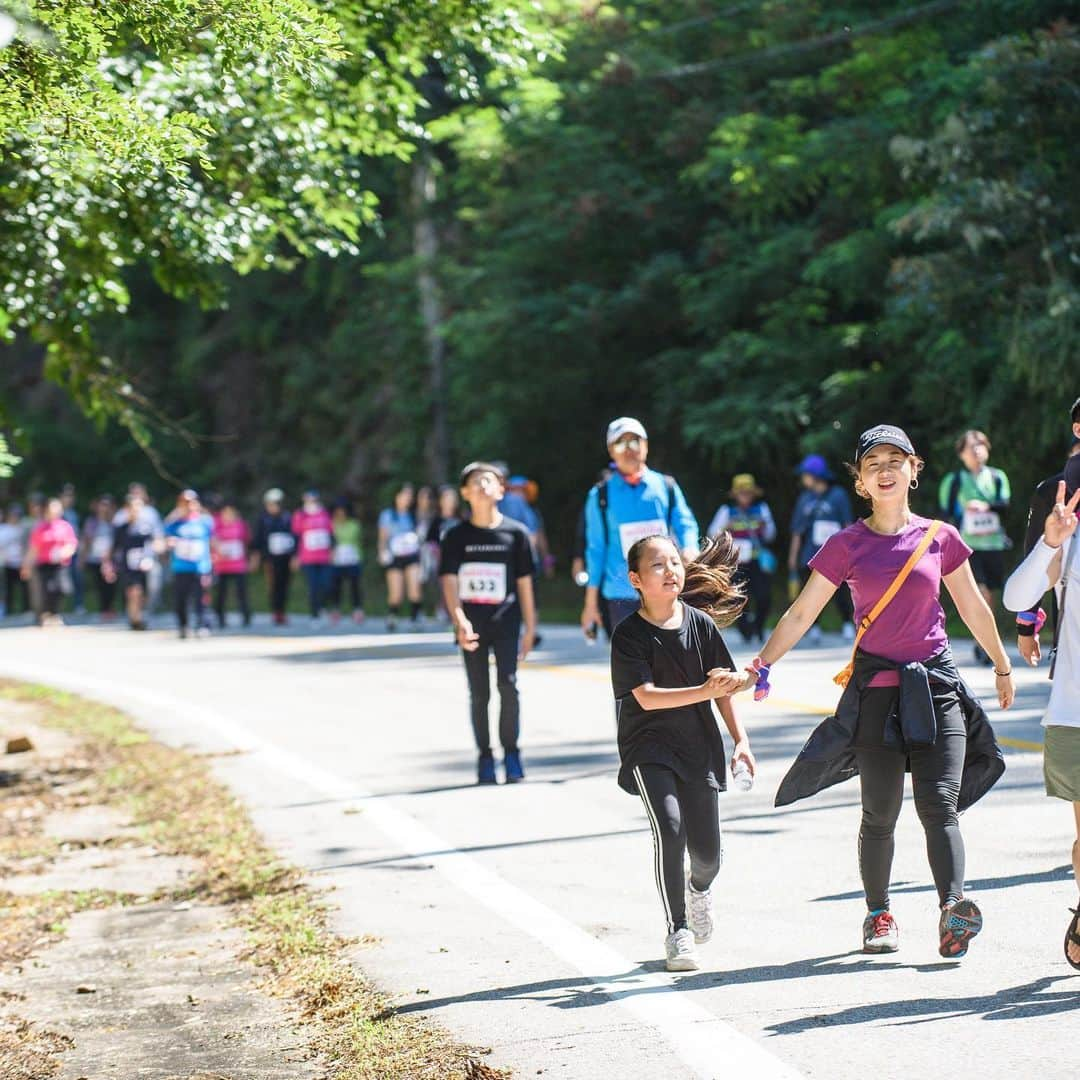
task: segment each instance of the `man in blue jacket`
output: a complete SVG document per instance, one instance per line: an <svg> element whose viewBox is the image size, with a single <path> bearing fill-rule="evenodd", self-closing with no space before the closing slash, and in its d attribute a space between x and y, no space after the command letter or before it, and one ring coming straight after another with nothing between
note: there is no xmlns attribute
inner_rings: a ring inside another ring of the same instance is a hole
<svg viewBox="0 0 1080 1080"><path fill-rule="evenodd" d="M646 467L649 443L644 425L632 417L621 417L608 424L606 443L614 469L609 479L593 486L585 503L585 561L588 580L580 623L588 637L595 637L597 626L602 624L609 638L616 624L638 609L639 599L629 580L626 555L633 543L645 536L660 534L672 536L687 559L697 556L700 530L675 479Z"/></svg>

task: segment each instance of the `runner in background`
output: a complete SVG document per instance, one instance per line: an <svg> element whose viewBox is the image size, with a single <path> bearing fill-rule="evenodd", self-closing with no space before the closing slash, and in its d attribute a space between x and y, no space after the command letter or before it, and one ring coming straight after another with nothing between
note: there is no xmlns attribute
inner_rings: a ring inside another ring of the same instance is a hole
<svg viewBox="0 0 1080 1080"><path fill-rule="evenodd" d="M471 507L470 519L448 531L443 540L440 575L445 600L462 653L470 692L470 713L478 753L478 784L496 784L488 711L490 696L489 654L494 653L500 702L499 737L504 754L504 781L512 784L525 778L519 752L520 710L516 676L518 659L524 659L532 648L536 627L532 590L534 566L532 547L524 526L502 514L496 506L503 493L503 476L495 465L473 461L461 473L461 494Z"/></svg>
<svg viewBox="0 0 1080 1080"><path fill-rule="evenodd" d="M343 497L335 503L332 515L334 545L332 562L333 572L331 609L331 620L336 623L345 611L346 598L353 623L359 624L364 621L363 582L363 550L361 526L348 499Z"/></svg>
<svg viewBox="0 0 1080 1080"><path fill-rule="evenodd" d="M788 558L789 582L789 598L793 600L811 577L810 562L827 540L854 521L850 500L845 490L834 482L834 477L824 458L819 455L806 456L796 470L804 489L797 498L791 522L791 540ZM834 602L841 615L844 641L853 641L855 635L853 621L854 610L849 588L845 581L834 593ZM821 631L816 622L807 635L812 644L821 642Z"/></svg>
<svg viewBox="0 0 1080 1080"><path fill-rule="evenodd" d="M27 580L33 575L37 581L37 594L40 606L36 611L38 626L51 626L64 625L59 612L63 595L71 591L69 568L78 548L78 537L71 525L63 516L63 504L59 498L50 498L46 505L43 519L37 523L31 533L23 565L23 575Z"/></svg>
<svg viewBox="0 0 1080 1080"><path fill-rule="evenodd" d="M994 607L994 592L1003 589L1005 574L1005 551L1010 545L1002 520L1010 502L1011 492L1008 478L1002 470L988 466L991 443L985 433L973 429L965 432L956 442L956 450L964 467L945 476L939 488L939 505L944 518L958 528L965 543L972 549L971 566L980 591L989 606ZM988 666L993 663L977 641L974 646L975 662Z"/></svg>
<svg viewBox="0 0 1080 1080"><path fill-rule="evenodd" d="M645 428L636 418L620 417L610 422L606 435L607 454L615 466L610 478L592 487L586 499L586 568L588 579L580 622L587 637L595 638L597 626L602 624L609 639L617 623L638 609L639 598L628 577L626 553L639 538L656 535L672 535L687 561L696 555L699 542L699 528L675 479L650 469L646 464L650 446Z"/></svg>
<svg viewBox="0 0 1080 1080"><path fill-rule="evenodd" d="M75 614L85 614L83 571L79 560L76 556L72 561L69 568L71 593ZM63 508L63 517L71 526L77 537L80 536L80 519L76 505L76 490L74 485L66 482L62 487L60 497Z"/></svg>
<svg viewBox="0 0 1080 1080"><path fill-rule="evenodd" d="M106 494L93 500L84 523L80 545L79 561L85 574L93 584L97 593L100 621L111 622L115 616L114 608L116 589L115 581L109 581L104 574L103 567L109 556L113 543L113 529L112 520L115 514L115 503L111 496Z"/></svg>
<svg viewBox="0 0 1080 1080"><path fill-rule="evenodd" d="M768 546L775 540L777 531L771 510L752 474L739 474L734 477L727 502L719 507L708 529L708 536L716 540L723 531L731 534L738 557L738 570L735 583L745 588L749 601L737 624L744 641L764 640L765 624L771 608L772 583L776 568L776 558Z"/></svg>
<svg viewBox="0 0 1080 1080"><path fill-rule="evenodd" d="M297 552L292 565L301 569L306 579L312 624L316 626L321 623L321 616L326 604L331 583L332 571L331 563L333 539L332 521L321 501L319 491L310 489L303 494L302 508L292 514L291 526L297 541Z"/></svg>
<svg viewBox="0 0 1080 1080"><path fill-rule="evenodd" d="M284 494L280 488L270 488L263 495L263 507L257 522L254 539L253 568L257 570L261 564L266 573L272 618L275 625L285 625L287 621L288 596L291 573L291 564L296 543L291 524L291 514L283 508Z"/></svg>
<svg viewBox="0 0 1080 1080"><path fill-rule="evenodd" d="M103 564L103 571L109 579L120 582L124 594L126 611L130 628L135 631L145 631L147 627L145 616L148 591L148 578L159 551L164 550L163 528L156 510L146 505L142 493L146 489L134 483L129 489L125 503L114 519L113 545L107 562Z"/></svg>
<svg viewBox="0 0 1080 1080"><path fill-rule="evenodd" d="M392 633L397 627L403 601L407 596L410 606L412 628L420 628L422 615L421 543L414 511L415 493L412 484L404 483L397 489L392 506L383 510L378 517L378 543L379 561L384 569L387 589L388 613L386 629Z"/></svg>
<svg viewBox="0 0 1080 1080"><path fill-rule="evenodd" d="M235 591L245 628L251 625L251 612L248 598L247 577L249 564L248 549L250 542L250 532L247 524L232 501L224 500L214 520L211 545L215 586L215 611L219 628L225 628L227 596L230 590Z"/></svg>
<svg viewBox="0 0 1080 1080"><path fill-rule="evenodd" d="M435 547L441 562L441 547L443 539L449 530L461 522L461 503L458 490L452 485L444 484L438 490L438 516L431 522L424 542ZM450 616L446 609L441 583L436 608L436 617L439 622L444 623L449 622Z"/></svg>
<svg viewBox="0 0 1080 1080"><path fill-rule="evenodd" d="M7 616L28 612L30 608L30 600L27 582L22 578L21 573L29 533L21 506L12 502L7 508L0 529L0 562L3 568L4 592L4 611Z"/></svg>
<svg viewBox="0 0 1080 1080"><path fill-rule="evenodd" d="M212 553L211 542L214 532L214 520L203 508L197 493L191 489L185 489L179 496L176 509L170 514L166 528L166 542L171 553L171 565L175 610L180 638L187 638L189 609L194 609L194 626L200 637L207 634L205 605L212 574Z"/></svg>
<svg viewBox="0 0 1080 1080"><path fill-rule="evenodd" d="M163 587L163 573L161 563L157 556L158 550L164 551L164 528L162 518L158 510L151 502L147 488L140 482L135 481L128 485L127 496L136 498L139 504L137 532L151 534L157 543L149 547L149 562L141 586L143 598L140 605L140 611L145 607L152 611L156 609ZM127 522L129 513L129 501L126 497L124 505L119 508L113 522L115 527Z"/></svg>

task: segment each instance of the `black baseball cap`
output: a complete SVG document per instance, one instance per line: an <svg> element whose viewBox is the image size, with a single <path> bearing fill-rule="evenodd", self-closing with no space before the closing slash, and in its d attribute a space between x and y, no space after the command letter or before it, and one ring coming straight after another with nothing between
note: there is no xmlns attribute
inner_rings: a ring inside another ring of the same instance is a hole
<svg viewBox="0 0 1080 1080"><path fill-rule="evenodd" d="M901 428L891 425L879 425L868 429L860 435L855 456L856 465L870 450L880 445L889 445L894 446L910 455L914 455L915 451L910 439Z"/></svg>

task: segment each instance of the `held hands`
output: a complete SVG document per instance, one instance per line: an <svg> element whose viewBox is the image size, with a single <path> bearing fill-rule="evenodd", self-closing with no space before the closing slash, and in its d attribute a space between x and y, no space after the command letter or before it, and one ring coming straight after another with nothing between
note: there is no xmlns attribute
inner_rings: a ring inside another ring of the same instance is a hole
<svg viewBox="0 0 1080 1080"><path fill-rule="evenodd" d="M1077 508L1080 503L1080 489L1066 502L1067 487L1063 480L1058 483L1055 505L1045 520L1043 539L1050 548L1058 548L1071 536L1077 531Z"/></svg>
<svg viewBox="0 0 1080 1080"><path fill-rule="evenodd" d="M455 631L456 639L459 646L466 652L473 652L478 648L479 636L473 628L471 622L467 619L463 619L456 624Z"/></svg>
<svg viewBox="0 0 1080 1080"><path fill-rule="evenodd" d="M710 691L714 697L728 696L745 691L755 684L756 679L750 679L739 672L724 668L714 668L707 672L704 687Z"/></svg>

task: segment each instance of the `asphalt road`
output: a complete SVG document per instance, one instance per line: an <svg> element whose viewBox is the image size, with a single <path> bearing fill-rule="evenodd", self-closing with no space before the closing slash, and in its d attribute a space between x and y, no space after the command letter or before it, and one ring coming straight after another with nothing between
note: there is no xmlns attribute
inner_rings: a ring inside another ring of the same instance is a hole
<svg viewBox="0 0 1080 1080"><path fill-rule="evenodd" d="M936 907L919 826L909 799L898 830L893 897L903 947L895 956L867 957L859 949L864 910L856 862L858 793L855 781L780 811L771 808L775 786L815 722L837 698L830 676L847 658L841 642L797 650L773 671L773 697L765 705L739 699L761 767L753 792L721 797L727 856L716 886L718 930L699 973L669 976L661 963L664 926L652 875L651 841L641 804L617 788L613 714L603 645L587 647L573 628L546 628L544 646L522 671L524 785L476 788L462 666L444 631L405 635L273 630L259 621L254 631L180 642L169 629L134 635L119 627L0 628L0 673L69 688L125 708L161 740L207 752L274 846L332 892L341 933L378 939L356 950L356 962L407 1011L429 1015L464 1039L492 1048L491 1063L512 1066L517 1076L655 1078L907 1078L920 1073L1075 1079L1080 979L1062 959L1061 938L1077 892L1069 863L1072 809L1042 793L1039 715L1047 694L1046 671L1019 671L1019 702L1009 714L991 713L1006 748L1008 771L997 787L962 819L968 852L968 891L983 907L987 927L964 961L943 961L936 952ZM993 678L967 665L973 686L989 692Z"/></svg>

